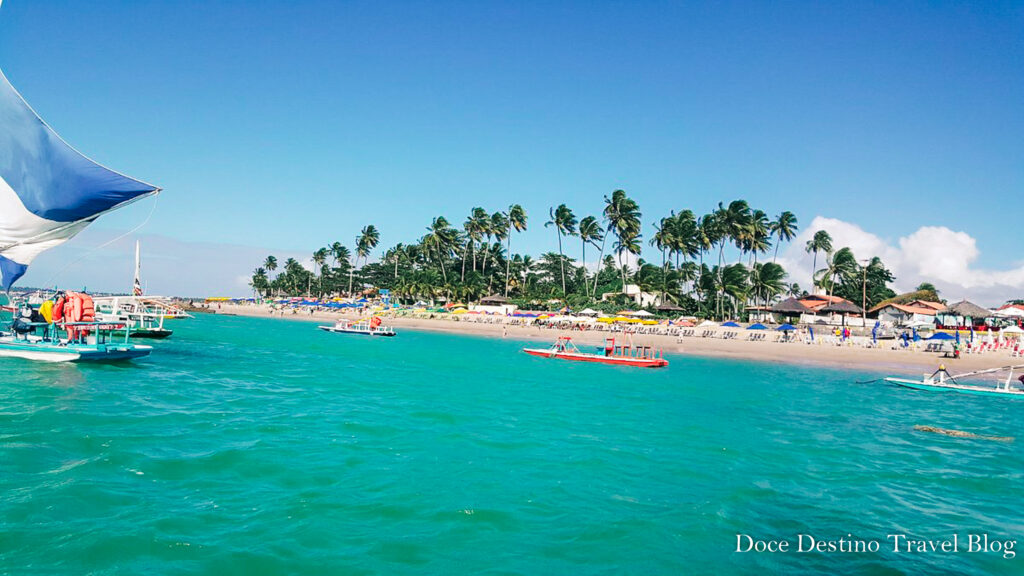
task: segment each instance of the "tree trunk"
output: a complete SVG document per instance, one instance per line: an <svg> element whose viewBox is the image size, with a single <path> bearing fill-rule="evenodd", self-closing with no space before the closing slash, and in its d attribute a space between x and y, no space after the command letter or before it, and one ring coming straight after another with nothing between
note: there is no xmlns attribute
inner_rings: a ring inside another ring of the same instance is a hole
<svg viewBox="0 0 1024 576"><path fill-rule="evenodd" d="M464 282L465 276L465 263L466 260L465 253L462 259L462 270L461 275L460 282ZM468 249L467 247L467 251L468 253Z"/></svg>
<svg viewBox="0 0 1024 576"><path fill-rule="evenodd" d="M586 240L582 240L582 235L581 233L582 247L582 260L584 280L584 296L589 298L588 287L588 283L586 269L585 250L586 244Z"/></svg>
<svg viewBox="0 0 1024 576"><path fill-rule="evenodd" d="M556 224L556 230L558 237L560 259L561 275L563 293L563 297L565 297L566 290L565 281L564 260L564 256L562 252L561 230Z"/></svg>
<svg viewBox="0 0 1024 576"><path fill-rule="evenodd" d="M507 239L506 269L506 282L504 296L507 298L509 290L510 268L511 258L510 244L511 240L511 229Z"/></svg>
<svg viewBox="0 0 1024 576"><path fill-rule="evenodd" d="M605 242L607 238L607 230L602 239L602 244L599 252L598 265L597 270L595 274L595 278L593 292L593 296L596 301L596 290L602 266L603 251L605 247Z"/></svg>

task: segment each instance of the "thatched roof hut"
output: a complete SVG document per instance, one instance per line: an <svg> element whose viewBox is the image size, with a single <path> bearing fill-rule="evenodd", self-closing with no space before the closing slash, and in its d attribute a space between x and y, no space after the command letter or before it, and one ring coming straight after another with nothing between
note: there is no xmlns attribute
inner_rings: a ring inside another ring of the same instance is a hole
<svg viewBox="0 0 1024 576"><path fill-rule="evenodd" d="M674 312L682 312L683 308L673 304L669 303L664 304L660 305L655 309L659 312L673 313Z"/></svg>
<svg viewBox="0 0 1024 576"><path fill-rule="evenodd" d="M508 299L500 295L490 295L481 299L480 303L483 305L500 305L508 303L509 301Z"/></svg>
<svg viewBox="0 0 1024 576"><path fill-rule="evenodd" d="M800 302L795 298L789 298L778 303L771 307L771 312L787 315L798 315L811 313L811 310Z"/></svg>
<svg viewBox="0 0 1024 576"><path fill-rule="evenodd" d="M850 314L862 314L863 310L858 306L847 301L843 300L843 301L834 302L820 309L821 312L829 313Z"/></svg>
<svg viewBox="0 0 1024 576"><path fill-rule="evenodd" d="M982 319L990 317L994 314L985 308L965 300L960 301L960 302L950 305L939 313L946 315L965 317L969 317L973 319Z"/></svg>

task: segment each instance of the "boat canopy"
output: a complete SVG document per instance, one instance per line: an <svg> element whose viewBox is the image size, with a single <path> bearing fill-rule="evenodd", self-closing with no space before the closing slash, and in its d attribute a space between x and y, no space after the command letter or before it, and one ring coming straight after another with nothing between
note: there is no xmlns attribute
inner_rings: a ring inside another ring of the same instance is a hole
<svg viewBox="0 0 1024 576"><path fill-rule="evenodd" d="M26 272L29 265L40 253L69 240L99 216L148 195L159 192L158 188L103 167L78 152L59 137L30 107L0 71L0 273L2 286L6 291Z"/></svg>

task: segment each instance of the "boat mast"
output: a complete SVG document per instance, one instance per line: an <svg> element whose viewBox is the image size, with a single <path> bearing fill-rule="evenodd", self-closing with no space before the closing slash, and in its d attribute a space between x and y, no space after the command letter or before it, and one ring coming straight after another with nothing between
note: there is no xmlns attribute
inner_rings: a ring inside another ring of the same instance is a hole
<svg viewBox="0 0 1024 576"><path fill-rule="evenodd" d="M140 277L140 243L137 239L135 254L135 272L133 288L133 296L141 296L143 293Z"/></svg>

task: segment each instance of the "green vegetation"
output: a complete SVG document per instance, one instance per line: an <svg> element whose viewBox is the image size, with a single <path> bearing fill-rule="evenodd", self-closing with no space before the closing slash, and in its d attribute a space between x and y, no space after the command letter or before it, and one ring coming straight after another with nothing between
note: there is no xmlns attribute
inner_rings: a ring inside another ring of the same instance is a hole
<svg viewBox="0 0 1024 576"><path fill-rule="evenodd" d="M745 200L735 200L699 217L691 210L676 211L655 221L648 243L660 252L660 261L653 264L640 258L643 235L641 207L621 189L604 198L602 214L578 218L567 204L549 207L545 227L553 228L552 250L537 257L512 252L512 236L527 230L528 214L518 203L492 214L481 207L473 207L459 230L443 216L433 218L416 244L397 244L385 250L380 261L370 262L370 255L380 242L380 234L374 225L366 225L354 243L354 254L338 241L311 254L312 271L290 258L279 271L277 259L271 255L254 272L250 284L259 295L317 296L360 293L368 288L387 288L399 301L474 301L491 294L502 294L524 308L590 307L610 311L636 306L632 299L622 294L630 284L682 309L684 314L720 318L741 318L747 306L768 306L779 298L804 295L796 283L787 282L787 272L776 262L780 243L793 241L799 229L796 215L784 210L772 221L764 211L751 208ZM829 293L869 307L896 295L888 286L895 279L878 258L860 263L849 248L833 249L831 235L820 229L804 247L814 258L814 285ZM574 252L568 238L579 238L579 261L566 251ZM585 266L588 246L597 250L597 260ZM771 261L759 262L760 256L772 252ZM823 256L825 267L817 270L819 254Z"/></svg>

